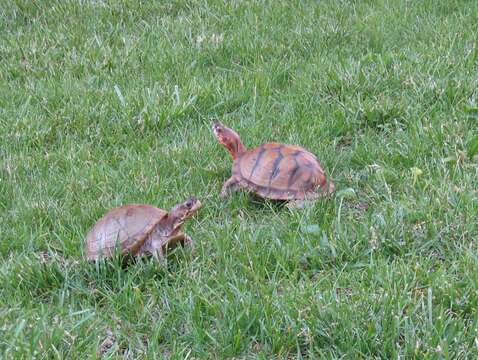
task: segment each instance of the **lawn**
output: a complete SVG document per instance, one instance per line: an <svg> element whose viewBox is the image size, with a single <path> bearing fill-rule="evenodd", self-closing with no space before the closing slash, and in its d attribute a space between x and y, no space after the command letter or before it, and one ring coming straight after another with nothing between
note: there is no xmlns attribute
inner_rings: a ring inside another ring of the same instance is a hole
<svg viewBox="0 0 478 360"><path fill-rule="evenodd" d="M239 1L56 1L0 0L0 358L82 358L235 359L356 358L478 358L478 160L475 154L478 129L478 2L473 0ZM238 192L225 201L218 197L222 184L231 174L231 158L210 133L213 118L235 128L249 149L271 140L301 145L316 154L337 187L334 195L302 210L294 210ZM83 260L85 233L110 208L127 203L148 203L167 209L193 194L204 203L197 214L183 229L197 241L194 252L180 249L170 254L167 269L148 258L122 269L117 260L95 265Z"/></svg>

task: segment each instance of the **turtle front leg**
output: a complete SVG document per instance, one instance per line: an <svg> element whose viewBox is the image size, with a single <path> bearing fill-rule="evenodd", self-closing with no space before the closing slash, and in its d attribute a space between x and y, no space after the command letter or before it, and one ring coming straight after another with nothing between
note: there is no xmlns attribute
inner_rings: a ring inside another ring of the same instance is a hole
<svg viewBox="0 0 478 360"><path fill-rule="evenodd" d="M236 178L234 176L230 178L224 183L220 195L221 198L225 198L232 192L237 190L240 186L240 181Z"/></svg>
<svg viewBox="0 0 478 360"><path fill-rule="evenodd" d="M165 239L158 235L153 232L146 241L140 249L137 255L147 254L151 254L159 263L165 266L167 265L167 260L165 254L163 245Z"/></svg>

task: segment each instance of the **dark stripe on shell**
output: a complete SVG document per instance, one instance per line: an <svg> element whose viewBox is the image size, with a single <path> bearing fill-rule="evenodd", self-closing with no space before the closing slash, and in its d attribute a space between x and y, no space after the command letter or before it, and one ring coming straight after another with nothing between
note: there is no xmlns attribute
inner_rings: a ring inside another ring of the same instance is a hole
<svg viewBox="0 0 478 360"><path fill-rule="evenodd" d="M295 183L296 179L294 179L295 176L300 168L300 167L296 159L294 158L295 163L295 167L293 169L290 173L288 181L288 183L287 187L290 188Z"/></svg>
<svg viewBox="0 0 478 360"><path fill-rule="evenodd" d="M269 181L270 184L272 180L273 179L278 176L280 172L279 165L282 160L284 157L280 152L279 155L275 160L273 164L273 167Z"/></svg>
<svg viewBox="0 0 478 360"><path fill-rule="evenodd" d="M282 145L277 148L278 149L273 149L279 153L272 166L272 169L271 174L269 178L269 186L268 184L269 192L268 190L269 194L273 189L271 186L272 180L279 175L280 171L279 166L284 157L281 151L281 149L284 147Z"/></svg>
<svg viewBox="0 0 478 360"><path fill-rule="evenodd" d="M266 148L262 147L257 156L256 162L255 163L253 167L249 176L249 179L251 179L260 162L262 157L267 150Z"/></svg>

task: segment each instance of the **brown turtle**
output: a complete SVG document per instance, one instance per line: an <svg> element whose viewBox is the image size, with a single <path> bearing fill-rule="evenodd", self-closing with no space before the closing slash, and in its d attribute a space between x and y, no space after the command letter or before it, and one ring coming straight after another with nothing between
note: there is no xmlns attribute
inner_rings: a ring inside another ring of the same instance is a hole
<svg viewBox="0 0 478 360"><path fill-rule="evenodd" d="M137 256L144 254L151 254L160 260L164 259L165 247L174 246L179 243L186 245L193 245L192 239L181 231L180 226L201 207L201 202L195 198L191 198L173 207L169 213L154 206L143 204L130 204L112 209L99 219L86 236L86 259L95 261L101 257L111 257L117 248L123 254L129 254Z"/></svg>
<svg viewBox="0 0 478 360"><path fill-rule="evenodd" d="M266 143L252 150L246 149L237 133L219 122L214 122L212 128L214 134L217 139L231 155L233 160L232 175L224 184L221 191L221 197L226 197L230 192L240 188L245 188L261 197L279 200L289 200L291 206L302 206L305 200L312 200L330 193L334 192L334 185L332 181L327 181L326 177L317 158L313 154L301 147L277 143Z"/></svg>

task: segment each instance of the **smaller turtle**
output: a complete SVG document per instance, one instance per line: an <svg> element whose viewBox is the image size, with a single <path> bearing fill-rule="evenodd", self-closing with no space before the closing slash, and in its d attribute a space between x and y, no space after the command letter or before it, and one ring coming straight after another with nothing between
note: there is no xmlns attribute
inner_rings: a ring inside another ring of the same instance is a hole
<svg viewBox="0 0 478 360"><path fill-rule="evenodd" d="M130 204L115 208L106 213L91 229L86 236L86 259L95 261L101 257L111 257L117 249L123 254L138 256L145 254L151 254L159 260L163 261L166 248L180 244L192 246L194 241L180 230L181 225L201 207L201 202L197 199L192 197L173 207L169 212L150 205L142 204Z"/></svg>
<svg viewBox="0 0 478 360"><path fill-rule="evenodd" d="M237 133L219 122L214 122L212 128L214 135L230 154L233 160L232 175L224 184L221 191L221 197L226 197L230 192L242 187L264 198L289 201L289 207L302 207L305 200L313 200L333 192L334 188L333 182L327 179L316 156L299 146L276 143L266 143L252 150L247 150Z"/></svg>

